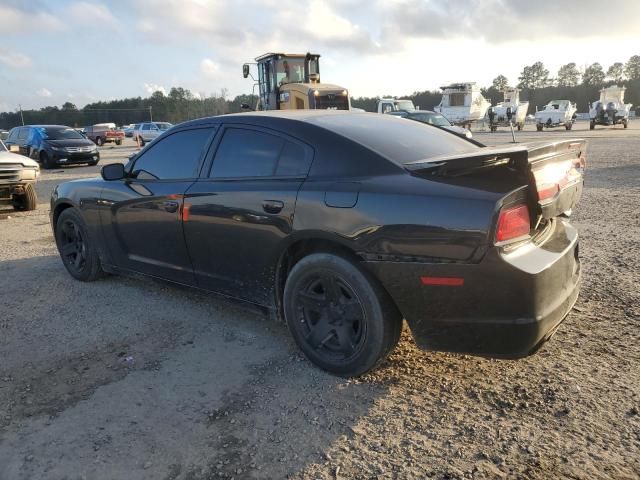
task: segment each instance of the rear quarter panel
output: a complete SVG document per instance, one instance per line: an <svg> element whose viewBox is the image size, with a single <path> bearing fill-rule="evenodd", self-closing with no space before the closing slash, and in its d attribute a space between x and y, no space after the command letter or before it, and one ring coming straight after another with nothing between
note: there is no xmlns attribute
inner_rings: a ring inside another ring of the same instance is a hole
<svg viewBox="0 0 640 480"><path fill-rule="evenodd" d="M486 247L497 204L502 195L434 182L402 173L377 177L352 178L347 181L322 179L306 181L299 192L296 208L294 226L297 236L306 231L318 231L331 235L341 243L366 258L395 260L410 257L417 261L446 261L471 262ZM330 206L327 201L329 192L338 192L346 199L345 193L350 193L356 204L350 207Z"/></svg>

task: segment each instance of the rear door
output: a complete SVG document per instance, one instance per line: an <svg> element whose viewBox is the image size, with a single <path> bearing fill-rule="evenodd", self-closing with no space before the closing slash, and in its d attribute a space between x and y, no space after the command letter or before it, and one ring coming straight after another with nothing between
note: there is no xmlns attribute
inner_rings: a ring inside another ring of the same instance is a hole
<svg viewBox="0 0 640 480"><path fill-rule="evenodd" d="M186 284L194 284L192 268L186 248L182 226L183 199L185 191L197 178L207 149L215 130L213 125L177 131L145 149L134 161L129 178L119 181L107 182L99 202L102 207L101 218L112 258L117 267Z"/></svg>
<svg viewBox="0 0 640 480"><path fill-rule="evenodd" d="M314 152L307 144L273 131L254 127L230 125L226 127L219 137L209 174L192 185L185 194L184 231L197 282L200 287L262 305L271 305L273 299L274 269L283 247L283 240L291 233L297 194L307 175Z"/></svg>

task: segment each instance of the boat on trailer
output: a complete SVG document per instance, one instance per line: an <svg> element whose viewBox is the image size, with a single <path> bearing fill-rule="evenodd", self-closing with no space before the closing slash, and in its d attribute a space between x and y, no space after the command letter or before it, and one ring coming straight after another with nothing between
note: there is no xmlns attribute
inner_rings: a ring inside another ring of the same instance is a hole
<svg viewBox="0 0 640 480"><path fill-rule="evenodd" d="M537 131L541 131L545 128L550 128L562 126L565 126L566 130L571 130L576 117L576 113L577 109L576 104L568 100L552 100L545 105L542 110L536 111L535 118Z"/></svg>
<svg viewBox="0 0 640 480"><path fill-rule="evenodd" d="M632 104L624 104L624 97L625 87L612 86L600 90L600 100L592 102L589 114L590 116L590 129L593 130L596 125L611 125L622 124L626 129L628 126L628 120Z"/></svg>
<svg viewBox="0 0 640 480"><path fill-rule="evenodd" d="M507 87L503 90L504 100L489 108L487 113L489 119L490 129L493 133L500 126L516 126L519 131L524 128L527 113L529 106L529 101L519 101L519 89L511 87Z"/></svg>
<svg viewBox="0 0 640 480"><path fill-rule="evenodd" d="M469 128L471 124L484 118L491 103L481 94L480 89L475 82L467 82L465 83L456 83L441 87L443 91L442 98L440 104L434 107L434 111L440 113L448 119L453 125L460 125Z"/></svg>

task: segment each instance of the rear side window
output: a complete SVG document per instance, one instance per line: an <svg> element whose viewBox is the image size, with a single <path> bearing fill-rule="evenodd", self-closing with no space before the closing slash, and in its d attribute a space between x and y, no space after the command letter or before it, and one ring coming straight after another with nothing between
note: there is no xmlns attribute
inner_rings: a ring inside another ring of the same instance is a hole
<svg viewBox="0 0 640 480"><path fill-rule="evenodd" d="M355 115L347 114L337 115L316 116L308 121L345 137L367 148L400 165L410 162L441 155L475 152L479 147L457 136L415 121L400 120L389 115L363 114Z"/></svg>
<svg viewBox="0 0 640 480"><path fill-rule="evenodd" d="M13 128L10 132L6 140L8 142L12 142L16 141L18 136L19 128Z"/></svg>
<svg viewBox="0 0 640 480"><path fill-rule="evenodd" d="M159 180L186 179L197 177L199 164L215 128L210 127L176 132L151 144L135 162L131 174L138 179L155 179Z"/></svg>
<svg viewBox="0 0 640 480"><path fill-rule="evenodd" d="M214 178L234 178L280 176L303 176L307 174L311 163L311 155L303 146L275 135L254 130L235 128L227 128L217 150L210 176Z"/></svg>

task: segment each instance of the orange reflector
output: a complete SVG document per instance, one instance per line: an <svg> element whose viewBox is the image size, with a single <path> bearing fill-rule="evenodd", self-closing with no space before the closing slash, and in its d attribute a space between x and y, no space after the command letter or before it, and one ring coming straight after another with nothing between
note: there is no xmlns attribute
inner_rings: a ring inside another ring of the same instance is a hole
<svg viewBox="0 0 640 480"><path fill-rule="evenodd" d="M423 285L438 286L462 286L464 283L464 278L458 277L440 277L422 276L420 278Z"/></svg>

